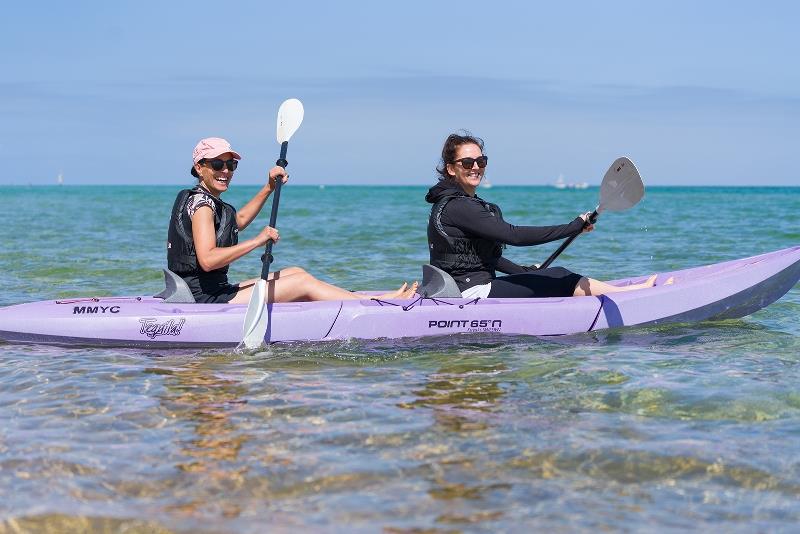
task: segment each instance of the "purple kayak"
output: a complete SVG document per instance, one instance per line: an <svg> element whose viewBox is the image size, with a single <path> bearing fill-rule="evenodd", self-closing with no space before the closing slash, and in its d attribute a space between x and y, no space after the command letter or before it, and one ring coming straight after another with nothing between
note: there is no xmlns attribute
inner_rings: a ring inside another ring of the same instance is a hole
<svg viewBox="0 0 800 534"><path fill-rule="evenodd" d="M553 336L628 326L701 321L742 317L763 308L786 294L800 280L800 246L760 255L706 266L658 274L656 287L604 296L531 299L484 299L474 300L441 296L441 292L421 290L427 297L393 301L362 300L273 304L268 306L269 323L264 342L315 341L415 337L487 332L498 334ZM0 308L0 339L7 342L94 346L152 347L236 347L241 340L246 305L173 302L154 297L104 297L55 300L21 304ZM615 286L643 282L646 276L611 281ZM674 284L663 285L669 277L674 277ZM423 289L432 286L423 279Z"/></svg>

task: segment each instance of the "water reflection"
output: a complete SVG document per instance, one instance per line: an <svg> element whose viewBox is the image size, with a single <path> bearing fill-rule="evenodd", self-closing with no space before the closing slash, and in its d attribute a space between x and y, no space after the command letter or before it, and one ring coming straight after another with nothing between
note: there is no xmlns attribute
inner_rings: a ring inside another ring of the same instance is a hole
<svg viewBox="0 0 800 534"><path fill-rule="evenodd" d="M492 448L491 440L494 415L500 412L502 401L506 394L503 383L504 377L510 370L505 363L495 358L483 356L463 358L441 365L438 369L427 374L423 383L416 389L412 390L413 400L398 405L400 409L430 410L433 422L407 456L420 463L427 475L427 495L435 502L441 503L441 512L436 518L436 523L444 525L468 525L497 521L505 515L501 504L512 487L509 483L486 480L485 459Z"/></svg>
<svg viewBox="0 0 800 534"><path fill-rule="evenodd" d="M499 382L499 376L509 368L501 362L493 362L477 361L456 363L444 366L427 376L422 388L411 392L417 397L413 401L399 404L400 408L432 408L436 423L444 430L455 432L485 430L490 426L486 415L497 409L504 392Z"/></svg>
<svg viewBox="0 0 800 534"><path fill-rule="evenodd" d="M545 479L564 478L582 475L599 483L615 483L636 485L657 482L673 486L679 481L692 481L701 480L708 484L718 485L722 488L740 488L759 491L774 491L793 496L800 495L800 485L755 467L729 463L721 459L707 460L692 456L663 454L625 449L612 448L576 452L547 450L527 450L500 468L515 472L526 471L530 477Z"/></svg>
<svg viewBox="0 0 800 534"><path fill-rule="evenodd" d="M239 461L242 447L253 437L237 426L235 415L246 407L247 387L236 380L224 378L205 366L205 361L187 363L179 369L152 368L145 372L164 375L165 391L160 400L167 417L183 420L193 426L193 433L188 435L182 432L176 442L178 452L191 460L178 462L175 467L184 473L199 475L204 482L230 489L240 488L244 483L248 465ZM181 504L177 498L171 509L189 513L210 505L202 499L195 499ZM241 511L235 503L225 501L218 504L223 508L219 512L225 517L237 517Z"/></svg>

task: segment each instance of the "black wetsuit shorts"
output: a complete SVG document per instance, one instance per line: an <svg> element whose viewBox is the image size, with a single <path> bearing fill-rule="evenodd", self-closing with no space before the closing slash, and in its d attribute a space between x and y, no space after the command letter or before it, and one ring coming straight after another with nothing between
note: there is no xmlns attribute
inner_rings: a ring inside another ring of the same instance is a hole
<svg viewBox="0 0 800 534"><path fill-rule="evenodd" d="M492 280L488 298L530 298L563 297L573 296L576 287L582 276L562 267L550 267L550 268L499 277Z"/></svg>
<svg viewBox="0 0 800 534"><path fill-rule="evenodd" d="M206 275L202 277L188 275L182 277L186 282L194 297L197 303L227 303L236 295L239 289L239 284L230 284L227 280L227 276L210 276Z"/></svg>

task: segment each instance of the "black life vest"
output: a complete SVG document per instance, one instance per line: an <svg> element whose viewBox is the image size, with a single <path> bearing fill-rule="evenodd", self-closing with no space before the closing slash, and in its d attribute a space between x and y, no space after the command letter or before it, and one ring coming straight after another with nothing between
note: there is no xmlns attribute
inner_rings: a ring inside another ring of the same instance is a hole
<svg viewBox="0 0 800 534"><path fill-rule="evenodd" d="M193 196L197 194L205 194L213 200L214 223L217 247L229 247L238 243L238 227L236 221L236 211L234 207L215 197L198 185L192 189L182 190L177 196L172 211L168 232L168 248L167 253L168 269L182 276L201 276L209 274L220 275L226 275L228 266L206 273L199 266L193 241L191 218L187 211L188 204Z"/></svg>
<svg viewBox="0 0 800 534"><path fill-rule="evenodd" d="M427 231L429 245L430 263L453 276L462 291L470 287L490 282L495 276L496 265L502 254L502 246L498 243L487 239L476 237L451 237L445 231L441 221L441 216L447 204L454 199L459 198L469 201L478 202L495 216L502 217L502 213L497 205L486 202L478 198L461 195L453 195L441 198L432 208Z"/></svg>

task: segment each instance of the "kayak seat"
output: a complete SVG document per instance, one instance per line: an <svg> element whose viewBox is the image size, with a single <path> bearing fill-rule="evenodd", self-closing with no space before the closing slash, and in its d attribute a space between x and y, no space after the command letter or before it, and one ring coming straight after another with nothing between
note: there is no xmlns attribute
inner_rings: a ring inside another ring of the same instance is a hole
<svg viewBox="0 0 800 534"><path fill-rule="evenodd" d="M177 274L167 269L163 269L165 281L165 289L153 297L156 298L162 298L165 302L176 303L195 303L196 301L191 291L185 281Z"/></svg>
<svg viewBox="0 0 800 534"><path fill-rule="evenodd" d="M417 292L424 298L461 298L462 296L455 281L451 275L440 269L429 264L422 264L422 270L423 274L422 279L422 283Z"/></svg>

